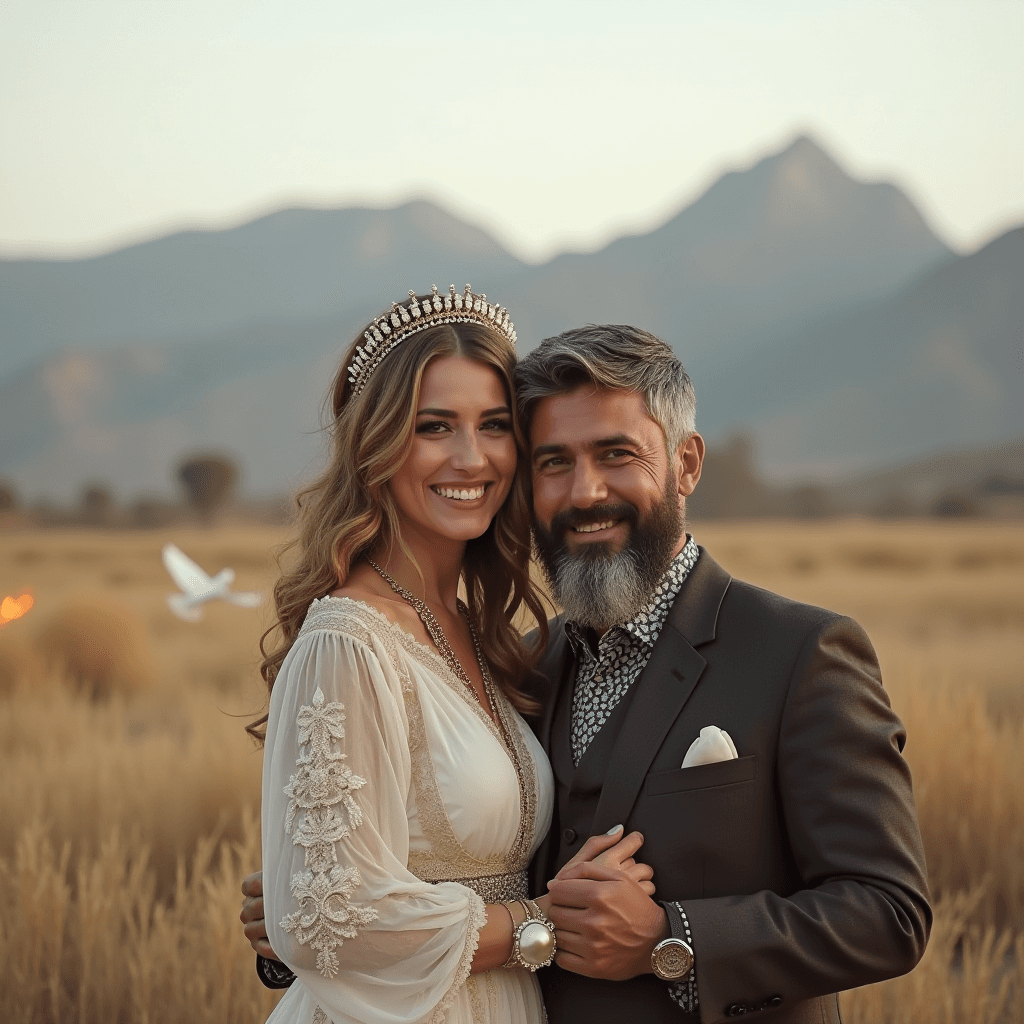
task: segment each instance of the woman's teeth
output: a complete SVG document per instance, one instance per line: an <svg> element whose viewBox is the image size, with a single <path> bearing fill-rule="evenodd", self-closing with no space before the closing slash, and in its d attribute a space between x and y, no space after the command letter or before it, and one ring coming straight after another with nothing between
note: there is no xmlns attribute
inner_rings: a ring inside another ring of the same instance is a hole
<svg viewBox="0 0 1024 1024"><path fill-rule="evenodd" d="M573 527L574 531L578 533L589 533L611 528L615 525L615 521L607 521L601 523L589 524Z"/></svg>
<svg viewBox="0 0 1024 1024"><path fill-rule="evenodd" d="M485 484L477 487L466 489L457 489L445 487L433 487L432 489L441 496L452 499L459 500L474 500L482 497L485 491Z"/></svg>

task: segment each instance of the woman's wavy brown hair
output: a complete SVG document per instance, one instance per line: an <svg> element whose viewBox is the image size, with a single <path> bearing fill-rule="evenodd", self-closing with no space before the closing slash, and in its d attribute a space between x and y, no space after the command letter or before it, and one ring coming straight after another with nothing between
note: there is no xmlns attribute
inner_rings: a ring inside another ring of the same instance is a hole
<svg viewBox="0 0 1024 1024"><path fill-rule="evenodd" d="M524 439L518 423L512 378L517 356L506 338L496 331L476 323L452 323L426 329L402 342L371 375L361 393L352 395L346 370L361 333L345 355L329 394L330 461L324 473L296 497L300 531L280 552L292 552L292 564L279 578L273 590L278 621L263 635L261 674L271 692L279 669L295 640L311 602L343 585L353 564L377 545L402 547L398 511L387 485L411 449L422 376L431 359L457 354L492 366L502 381L511 407L519 464L510 492L485 534L467 543L462 573L469 611L491 674L519 711L534 714L539 708L519 687L547 640L547 624L541 594L530 578L531 547L529 482ZM524 605L539 625L538 642L526 646L511 621ZM267 715L247 726L247 731L262 743ZM268 638L277 633L276 642L268 646Z"/></svg>

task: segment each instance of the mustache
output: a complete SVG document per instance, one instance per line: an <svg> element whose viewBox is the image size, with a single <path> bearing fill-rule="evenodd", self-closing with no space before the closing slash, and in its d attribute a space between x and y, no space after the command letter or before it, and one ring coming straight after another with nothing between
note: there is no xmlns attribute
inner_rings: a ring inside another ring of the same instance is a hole
<svg viewBox="0 0 1024 1024"><path fill-rule="evenodd" d="M593 506L583 509L571 507L558 513L553 517L550 527L546 532L552 537L562 537L572 528L606 521L611 519L627 521L631 526L636 526L639 520L639 513L635 506L627 502Z"/></svg>

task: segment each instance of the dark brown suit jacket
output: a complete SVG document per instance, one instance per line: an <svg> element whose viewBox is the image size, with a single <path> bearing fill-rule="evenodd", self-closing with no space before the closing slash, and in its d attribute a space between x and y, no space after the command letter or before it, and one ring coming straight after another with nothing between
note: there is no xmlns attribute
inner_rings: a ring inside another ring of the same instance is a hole
<svg viewBox="0 0 1024 1024"><path fill-rule="evenodd" d="M797 603L731 578L703 549L641 676L593 742L577 770L569 758L569 693L575 672L572 650L557 619L539 671L546 683L545 712L536 729L555 766L557 797L553 828L534 860L531 889L537 893L587 837L621 823L646 837L639 858L653 866L658 900L681 901L691 925L702 1020L706 1024L754 1013L767 1022L839 1022L836 992L906 973L921 959L931 923L924 859L904 749L905 731L888 704L872 645L859 625L834 613ZM666 985L650 974L625 982L603 982L553 968L541 972L550 1024L603 1021L685 1022L689 1017L667 998ZM689 745L708 724L728 730L738 750L739 760L680 769Z"/></svg>

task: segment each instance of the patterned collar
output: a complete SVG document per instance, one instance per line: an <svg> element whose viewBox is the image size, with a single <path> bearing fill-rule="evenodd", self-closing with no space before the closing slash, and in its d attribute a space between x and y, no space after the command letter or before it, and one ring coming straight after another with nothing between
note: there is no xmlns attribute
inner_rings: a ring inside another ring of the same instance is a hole
<svg viewBox="0 0 1024 1024"><path fill-rule="evenodd" d="M612 626L602 637L598 648L605 647L620 631L628 633L649 647L653 647L659 636L673 604L699 556L699 550L693 537L688 535L687 543L672 561L659 581L646 605L630 621ZM566 620L565 627L566 634L577 658L593 659L593 653L587 638L587 630L575 622Z"/></svg>

